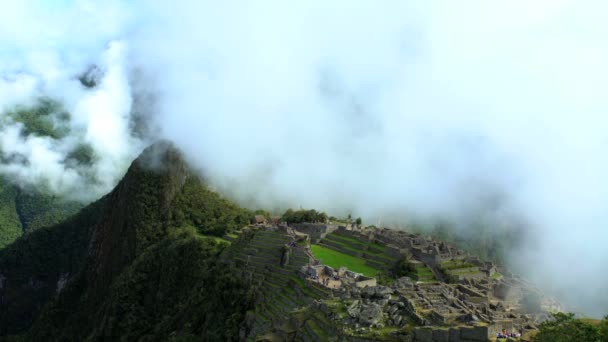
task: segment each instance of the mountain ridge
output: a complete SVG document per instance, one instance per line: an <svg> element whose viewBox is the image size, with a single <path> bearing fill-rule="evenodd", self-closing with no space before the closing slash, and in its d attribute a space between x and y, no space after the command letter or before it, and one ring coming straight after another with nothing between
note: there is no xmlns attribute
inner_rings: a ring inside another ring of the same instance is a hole
<svg viewBox="0 0 608 342"><path fill-rule="evenodd" d="M314 341L322 340L367 341L434 341L434 336L456 335L461 342L483 341L503 327L529 332L535 329L533 322L547 316L537 291L510 273L500 274L493 263L483 261L451 245L417 234L355 224L312 222L286 223L242 208L210 190L203 178L191 169L173 144L163 141L146 148L112 191L60 224L39 229L19 239L0 252L0 301L6 309L0 312L0 338L37 341L171 340ZM351 270L342 268L348 262Z"/></svg>

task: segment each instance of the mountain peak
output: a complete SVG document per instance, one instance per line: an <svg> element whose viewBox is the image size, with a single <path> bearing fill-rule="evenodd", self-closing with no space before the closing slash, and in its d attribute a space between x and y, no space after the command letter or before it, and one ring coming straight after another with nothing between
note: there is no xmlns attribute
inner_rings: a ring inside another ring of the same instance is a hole
<svg viewBox="0 0 608 342"><path fill-rule="evenodd" d="M166 222L170 217L169 210L176 194L180 191L189 176L188 167L181 154L171 142L161 141L146 148L130 166L125 176L108 196L108 207L95 228L90 250L94 266L89 275L89 284L100 294L107 288L115 276L142 251L153 243L166 236L168 228Z"/></svg>

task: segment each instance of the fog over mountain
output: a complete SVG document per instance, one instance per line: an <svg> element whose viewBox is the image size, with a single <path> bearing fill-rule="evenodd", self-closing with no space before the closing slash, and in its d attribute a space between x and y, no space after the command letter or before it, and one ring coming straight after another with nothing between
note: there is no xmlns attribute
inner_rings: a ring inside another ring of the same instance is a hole
<svg viewBox="0 0 608 342"><path fill-rule="evenodd" d="M608 260L608 187L605 179L608 169L608 130L606 84L608 80L607 4L600 1L419 2L407 1L348 1L292 3L183 1L177 4L160 1L27 1L4 4L0 16L0 144L2 151L0 173L23 185L41 185L87 202L111 189L131 161L149 142L159 138L173 140L215 185L245 203L269 208L312 207L339 214L356 213L369 222L403 223L413 216L425 218L442 217L458 223L465 233L468 223L481 218L495 229L521 229L524 242L513 252L511 262L575 310L598 316L608 313L607 282L603 266ZM51 112L51 123L68 133L57 137L24 134L24 125L8 113L18 106L33 106L44 96L59 101L70 116L63 124ZM74 165L67 156L82 143L92 148L92 162Z"/></svg>

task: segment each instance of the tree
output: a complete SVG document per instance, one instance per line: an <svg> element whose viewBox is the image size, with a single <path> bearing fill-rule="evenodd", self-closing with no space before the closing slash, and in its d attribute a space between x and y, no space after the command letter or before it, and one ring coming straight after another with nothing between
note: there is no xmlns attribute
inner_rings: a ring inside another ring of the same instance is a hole
<svg viewBox="0 0 608 342"><path fill-rule="evenodd" d="M282 221L289 223L301 223L305 222L316 223L325 223L328 218L327 214L323 212L319 212L313 209L307 210L302 209L297 211L291 210L293 209L289 209L282 215Z"/></svg>
<svg viewBox="0 0 608 342"><path fill-rule="evenodd" d="M599 340L603 342L608 342L608 315L604 317L604 318L600 323L598 327L599 333Z"/></svg>
<svg viewBox="0 0 608 342"><path fill-rule="evenodd" d="M355 222L357 225L361 225L362 223L362 219L359 217L358 217Z"/></svg>
<svg viewBox="0 0 608 342"><path fill-rule="evenodd" d="M405 276L410 276L416 272L415 267L406 259L408 258L400 258L395 264L392 270L393 275L397 278Z"/></svg>
<svg viewBox="0 0 608 342"><path fill-rule="evenodd" d="M590 324L575 318L573 313L552 313L553 318L540 324L538 332L534 337L532 341L539 342L559 342L582 341L596 342L597 341L606 341L600 334L600 329Z"/></svg>

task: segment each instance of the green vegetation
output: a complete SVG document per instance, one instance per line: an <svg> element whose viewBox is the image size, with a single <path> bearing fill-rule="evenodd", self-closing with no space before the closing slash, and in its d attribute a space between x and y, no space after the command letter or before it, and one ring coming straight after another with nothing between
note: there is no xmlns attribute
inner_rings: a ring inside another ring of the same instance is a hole
<svg viewBox="0 0 608 342"><path fill-rule="evenodd" d="M392 270L393 275L397 278L405 276L409 277L414 280L429 282L430 281L436 281L436 279L432 272L425 264L417 262L412 262L406 258L402 258L396 262Z"/></svg>
<svg viewBox="0 0 608 342"><path fill-rule="evenodd" d="M40 310L47 301L55 295L57 282L62 274L72 275L76 273L83 267L93 227L96 221L105 205L105 200L103 199L84 209L69 219L55 226L40 228L19 238L0 252L0 269L5 277L10 280L0 316L0 336L21 331L27 328L37 316Z"/></svg>
<svg viewBox="0 0 608 342"><path fill-rule="evenodd" d="M38 191L27 189L21 189L4 178L0 177L0 250L17 239L25 232L31 232L40 228L58 223L77 212L83 206L80 203L66 200L60 197L47 194Z"/></svg>
<svg viewBox="0 0 608 342"><path fill-rule="evenodd" d="M496 279L500 279L502 278L502 274L501 274L498 272L494 272L493 274L492 272L491 278Z"/></svg>
<svg viewBox="0 0 608 342"><path fill-rule="evenodd" d="M253 214L247 210L241 208L221 197L216 193L211 191L196 177L191 177L186 180L183 191L176 196L174 207L172 209L172 225L180 227L187 223L194 225L199 233L209 235L222 236L229 232L237 230L249 224Z"/></svg>
<svg viewBox="0 0 608 342"><path fill-rule="evenodd" d="M453 270L465 268L475 267L476 266L463 260L449 260L451 261L447 261L440 263L438 267L442 270L446 271L451 270Z"/></svg>
<svg viewBox="0 0 608 342"><path fill-rule="evenodd" d="M0 269L7 281L2 291L3 305L0 315L0 336L19 335L26 340L201 340L236 340L246 311L251 308L251 287L221 256L232 245L219 237L248 223L250 213L207 189L200 179L190 173L178 152L167 146L155 145L134 162L126 176L111 193L61 224L34 230L0 252ZM148 158L160 155L162 167L150 169ZM57 296L57 284L70 278L62 290Z"/></svg>
<svg viewBox="0 0 608 342"><path fill-rule="evenodd" d="M604 342L608 341L608 316L598 322L592 322L582 319L576 319L573 313L554 313L552 319L541 323L537 334L533 336L533 341L538 342L567 342L574 341L597 342Z"/></svg>
<svg viewBox="0 0 608 342"><path fill-rule="evenodd" d="M43 227L49 226L61 221L77 212L83 206L80 202L69 201L57 196L45 194L33 191L21 190L15 201L24 232L30 232Z"/></svg>
<svg viewBox="0 0 608 342"><path fill-rule="evenodd" d="M8 118L13 122L21 123L23 127L22 135L27 136L32 135L49 137L55 139L60 139L66 136L69 132L69 127L68 123L70 116L62 107L60 103L48 98L40 98L36 104L32 106L18 106L13 110L6 113L6 118Z"/></svg>
<svg viewBox="0 0 608 342"><path fill-rule="evenodd" d="M91 145L85 143L81 143L76 146L67 156L65 161L67 164L82 165L91 165L95 160L95 153Z"/></svg>
<svg viewBox="0 0 608 342"><path fill-rule="evenodd" d="M438 270L442 273L445 278L447 282L453 283L458 282L460 276L469 276L479 274L480 272L478 267L464 260L450 260L452 261L443 262L438 265Z"/></svg>
<svg viewBox="0 0 608 342"><path fill-rule="evenodd" d="M16 208L16 200L18 193L17 187L10 184L0 178L0 250L17 239L17 238L21 236L23 231Z"/></svg>
<svg viewBox="0 0 608 342"><path fill-rule="evenodd" d="M326 213L322 212L318 212L314 209L308 210L301 210L295 211L289 208L283 215L281 219L283 222L292 223L302 223L306 222L315 223L321 222L323 223L327 221L328 217Z"/></svg>
<svg viewBox="0 0 608 342"><path fill-rule="evenodd" d="M72 310L80 310L58 301L53 310L46 311L32 331L33 340L70 340L80 336L79 340L92 336L114 340L164 340L171 338L199 340L202 336L205 340L237 340L239 325L244 319L245 311L250 308L250 294L246 285L234 274L225 270L225 265L218 262L218 255L227 245L215 243L212 239L200 238L194 229L180 229L142 252L114 282L109 293L99 307L87 313L82 311L77 315L71 315ZM107 322L101 326L97 322ZM64 327L59 332L57 326Z"/></svg>
<svg viewBox="0 0 608 342"><path fill-rule="evenodd" d="M374 276L380 271L367 265L364 259L359 258L349 255L318 245L311 245L312 252L316 258L321 260L323 264L330 266L336 269L343 266L354 272L361 273L367 276Z"/></svg>

